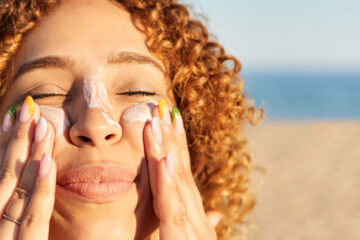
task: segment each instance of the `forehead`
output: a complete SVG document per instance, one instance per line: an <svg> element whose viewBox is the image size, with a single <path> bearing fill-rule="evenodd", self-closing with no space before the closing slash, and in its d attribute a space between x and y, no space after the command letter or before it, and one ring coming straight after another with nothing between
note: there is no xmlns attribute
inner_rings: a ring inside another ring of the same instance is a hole
<svg viewBox="0 0 360 240"><path fill-rule="evenodd" d="M152 56L145 44L145 37L134 25L130 15L120 4L105 0L73 0L66 1L49 14L43 17L37 25L24 38L23 44L15 57L14 66L15 73L21 64L39 58L47 56L69 56L87 71L90 71L94 64L100 64L106 61L109 55L113 53L126 52L133 52L150 57L163 66L161 62Z"/></svg>

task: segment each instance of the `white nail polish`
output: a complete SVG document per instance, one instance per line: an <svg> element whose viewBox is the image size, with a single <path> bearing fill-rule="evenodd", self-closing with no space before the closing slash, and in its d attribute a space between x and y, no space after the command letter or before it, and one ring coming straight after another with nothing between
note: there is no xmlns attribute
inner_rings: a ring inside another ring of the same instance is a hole
<svg viewBox="0 0 360 240"><path fill-rule="evenodd" d="M175 127L175 132L176 132L180 134L182 134L184 132L184 128L182 118L180 114L176 114L176 123L174 129Z"/></svg>
<svg viewBox="0 0 360 240"><path fill-rule="evenodd" d="M152 127L152 132L155 140L158 144L162 144L162 138L161 129L159 124L159 120L155 117L153 117L151 125Z"/></svg>
<svg viewBox="0 0 360 240"><path fill-rule="evenodd" d="M41 161L40 159L40 164L38 172L38 177L41 178L45 177L49 173L51 166L51 160L47 153L44 153L42 156Z"/></svg>
<svg viewBox="0 0 360 240"><path fill-rule="evenodd" d="M35 134L35 141L38 142L42 140L46 134L47 130L47 124L45 118L41 117L40 117L37 124Z"/></svg>
<svg viewBox="0 0 360 240"><path fill-rule="evenodd" d="M8 113L6 113L3 121L2 129L4 133L5 133L9 132L13 125L11 117L12 116Z"/></svg>

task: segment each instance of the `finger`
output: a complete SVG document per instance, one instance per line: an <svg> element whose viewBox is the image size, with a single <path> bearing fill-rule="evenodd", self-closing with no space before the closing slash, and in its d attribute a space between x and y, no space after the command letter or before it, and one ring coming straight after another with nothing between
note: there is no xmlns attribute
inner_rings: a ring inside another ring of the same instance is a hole
<svg viewBox="0 0 360 240"><path fill-rule="evenodd" d="M188 232L186 223L187 219L184 217L187 213L183 203L180 200L179 195L174 182L173 177L167 166L171 165L172 158L170 153L157 164L158 172L157 184L158 186L158 205L159 209L160 231L160 239L188 239Z"/></svg>
<svg viewBox="0 0 360 240"><path fill-rule="evenodd" d="M180 112L177 108L173 108L172 113L172 125L168 126L162 126L163 139L165 139L163 144L166 151L173 153L173 166L171 167L175 173L173 179L177 189L180 200L184 205L188 212L187 214L190 222L188 230L189 237L190 236L204 237L204 233L213 233L213 230L206 218L201 196L192 174L190 164L190 156L188 151L185 133ZM160 104L158 108L161 108Z"/></svg>
<svg viewBox="0 0 360 240"><path fill-rule="evenodd" d="M47 153L44 153L41 159L39 169L37 175L36 181L33 192L32 197L26 210L20 227L19 235L19 239L25 239L23 240L32 239L48 239L49 231L49 226L55 199L56 173L56 166L55 161L51 159Z"/></svg>
<svg viewBox="0 0 360 240"><path fill-rule="evenodd" d="M166 102L164 99L161 99L159 102L158 109L155 116L159 118L165 125L170 125L172 124L171 119L170 112Z"/></svg>
<svg viewBox="0 0 360 240"><path fill-rule="evenodd" d="M206 215L209 222L212 227L215 228L220 221L223 217L224 216L220 213L216 211L209 211L205 213L207 214Z"/></svg>
<svg viewBox="0 0 360 240"><path fill-rule="evenodd" d="M54 136L54 131L50 124L42 117L40 117L36 127L35 134L35 139L32 145L30 157L24 169L19 183L10 199L5 211L6 214L21 221L22 221L25 209L27 208L30 199L33 195L33 189L37 173L39 166L40 160L44 152L48 153L51 157L53 148ZM0 224L0 230L6 234L10 234L18 231L18 226L14 225L11 221L7 221Z"/></svg>
<svg viewBox="0 0 360 240"><path fill-rule="evenodd" d="M202 218L202 222L206 218L205 214L203 210L202 199L199 191L197 187L194 179L192 175L190 164L190 157L188 149L181 115L179 110L175 107L172 111L172 124L170 125L165 124L161 125L162 132L163 138L163 146L167 152L173 153L174 162L173 166L175 173L174 180L181 193L180 196L182 200L192 213L197 216L200 214ZM165 100L160 100L159 111L154 110L153 115L158 116L162 112L168 111ZM163 117L162 122L166 122L165 113L162 113Z"/></svg>
<svg viewBox="0 0 360 240"><path fill-rule="evenodd" d="M184 168L183 164L179 164L180 160L174 155L173 159L174 163L172 163L174 170L173 181L176 187L178 195L179 201L182 202L187 212L186 213L188 217L189 227L188 225L187 231L189 236L195 239L203 238L204 236L213 235L214 231L211 226L206 217L199 190L196 186L192 176L190 172ZM175 162L179 162L176 164Z"/></svg>
<svg viewBox="0 0 360 240"><path fill-rule="evenodd" d="M182 160L179 164L183 164L183 166L191 172L190 159L185 132L181 115L179 109L175 106L170 113L167 106L166 102L162 98L158 107L158 112L154 108L154 116L158 116L162 121L162 131L164 142L164 147L168 152L170 147L175 148L176 151L170 150L175 154ZM171 115L171 120L170 124L167 124L169 116Z"/></svg>
<svg viewBox="0 0 360 240"><path fill-rule="evenodd" d="M144 132L144 137L143 135L145 151L149 174L150 184L153 197L153 201L155 213L158 215L157 200L158 196L157 195L157 165L159 161L164 155L164 151L162 147L161 134L161 129L160 124L158 118L154 117L151 122L149 122L145 125Z"/></svg>
<svg viewBox="0 0 360 240"><path fill-rule="evenodd" d="M39 110L37 105L33 101L31 97L27 97L23 104L21 109L19 118L12 130L11 134L11 138L0 169L0 209L1 217L4 212L5 207L17 184L21 176L23 169L28 158L29 157L32 140L34 136L34 130L36 125L36 121L39 116Z"/></svg>

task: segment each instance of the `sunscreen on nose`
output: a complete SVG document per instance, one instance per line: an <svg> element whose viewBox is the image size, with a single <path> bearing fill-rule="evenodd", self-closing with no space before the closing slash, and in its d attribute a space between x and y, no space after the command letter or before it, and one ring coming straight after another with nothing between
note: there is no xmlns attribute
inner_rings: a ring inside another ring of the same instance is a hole
<svg viewBox="0 0 360 240"><path fill-rule="evenodd" d="M106 109L112 110L112 106L109 102L108 95L104 84L101 80L101 76L103 75L103 68L104 67L100 66L95 73L87 75L84 79L83 86L83 93L85 100L87 103L88 108L100 108L105 112L109 111Z"/></svg>
<svg viewBox="0 0 360 240"><path fill-rule="evenodd" d="M122 131L120 124L113 119L108 115L108 111L113 109L109 101L108 94L105 85L101 79L103 75L103 67L99 66L96 72L88 75L84 78L83 87L83 94L88 107L89 108L99 108L103 111L102 115L105 119L110 125L114 125Z"/></svg>
<svg viewBox="0 0 360 240"><path fill-rule="evenodd" d="M102 114L105 119L110 125L114 125L115 127L119 128L119 129L122 133L122 129L119 123L113 120L106 112L102 112Z"/></svg>

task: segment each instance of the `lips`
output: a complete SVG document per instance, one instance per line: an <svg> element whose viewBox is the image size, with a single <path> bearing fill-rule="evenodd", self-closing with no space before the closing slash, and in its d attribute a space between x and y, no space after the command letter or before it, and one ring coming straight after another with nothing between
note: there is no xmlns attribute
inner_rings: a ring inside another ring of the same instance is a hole
<svg viewBox="0 0 360 240"><path fill-rule="evenodd" d="M78 197L85 201L96 202L103 202L115 200L125 195L134 187L135 183L136 173L122 166L115 164L108 165L102 164L104 165L89 166L85 166L69 170L62 173L58 179L57 184L61 189L66 191L74 197Z"/></svg>

